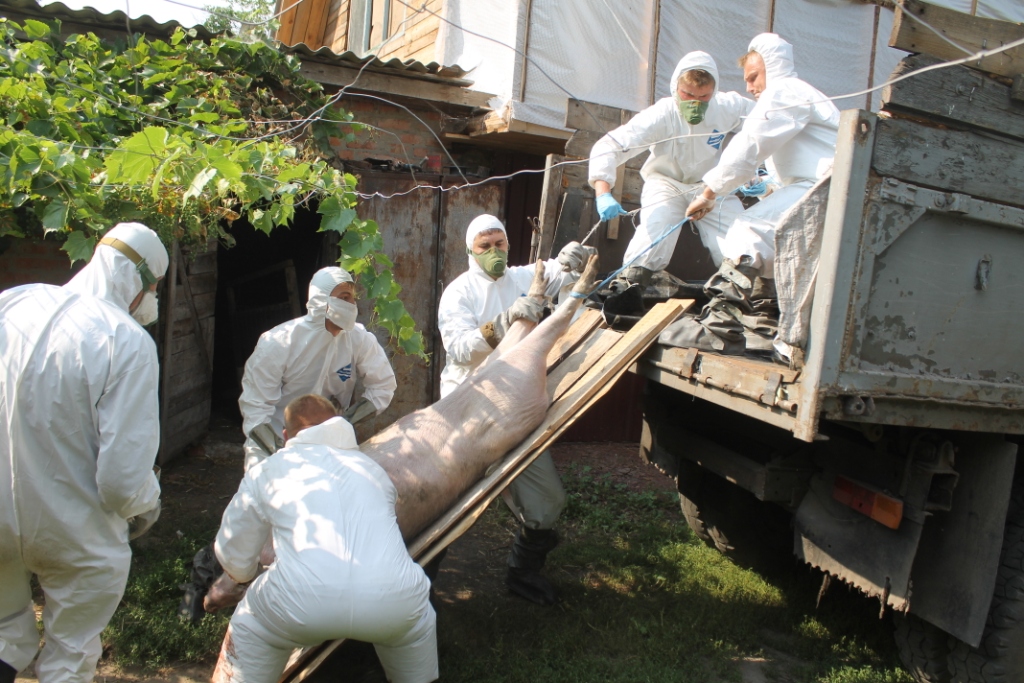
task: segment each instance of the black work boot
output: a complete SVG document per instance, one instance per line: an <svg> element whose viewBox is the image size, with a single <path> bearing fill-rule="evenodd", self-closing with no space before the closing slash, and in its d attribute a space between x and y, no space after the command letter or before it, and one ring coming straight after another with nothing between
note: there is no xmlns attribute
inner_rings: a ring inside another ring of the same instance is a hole
<svg viewBox="0 0 1024 683"><path fill-rule="evenodd" d="M610 323L615 316L642 316L645 311L643 295L655 272L640 266L630 266L622 271L608 286L608 294L604 301L603 310L606 318Z"/></svg>
<svg viewBox="0 0 1024 683"><path fill-rule="evenodd" d="M216 579L223 573L223 569L216 557L212 543L198 551L193 560L193 566L189 583L180 586L185 592L178 609L178 615L182 620L186 620L194 625L199 623L205 615L204 600L210 588Z"/></svg>
<svg viewBox="0 0 1024 683"><path fill-rule="evenodd" d="M14 683L17 672L14 667L1 660L0 661L0 683Z"/></svg>
<svg viewBox="0 0 1024 683"><path fill-rule="evenodd" d="M506 578L506 584L513 593L540 605L553 605L558 601L557 591L545 577L539 573L544 566L547 554L558 545L559 539L557 533L550 529L530 529L524 526L516 534L508 560L508 572Z"/></svg>

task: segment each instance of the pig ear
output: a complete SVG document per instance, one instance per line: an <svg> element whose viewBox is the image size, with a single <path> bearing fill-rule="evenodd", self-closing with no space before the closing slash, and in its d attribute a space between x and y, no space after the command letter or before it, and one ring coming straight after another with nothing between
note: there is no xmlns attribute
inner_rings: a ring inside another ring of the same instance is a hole
<svg viewBox="0 0 1024 683"><path fill-rule="evenodd" d="M593 289L597 274L599 258L597 255L590 255L583 273L572 289L574 293L584 295L589 295Z"/></svg>
<svg viewBox="0 0 1024 683"><path fill-rule="evenodd" d="M547 287L545 276L545 266L543 260L538 260L536 264L534 276L528 294L529 296L540 299L544 298Z"/></svg>

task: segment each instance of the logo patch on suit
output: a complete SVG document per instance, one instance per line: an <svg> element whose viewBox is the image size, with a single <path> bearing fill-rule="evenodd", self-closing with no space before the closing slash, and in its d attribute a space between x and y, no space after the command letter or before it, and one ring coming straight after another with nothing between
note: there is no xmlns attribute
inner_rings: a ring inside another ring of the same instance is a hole
<svg viewBox="0 0 1024 683"><path fill-rule="evenodd" d="M720 133L717 129L713 129L713 134L708 137L707 144L713 147L717 150L719 150L726 134Z"/></svg>
<svg viewBox="0 0 1024 683"><path fill-rule="evenodd" d="M336 373L342 382L344 382L351 378L352 372L352 364L350 363L336 370Z"/></svg>

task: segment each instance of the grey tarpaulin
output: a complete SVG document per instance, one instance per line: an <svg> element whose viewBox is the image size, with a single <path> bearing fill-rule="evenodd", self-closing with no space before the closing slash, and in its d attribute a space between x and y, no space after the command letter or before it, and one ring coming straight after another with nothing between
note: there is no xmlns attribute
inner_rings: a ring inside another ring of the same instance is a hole
<svg viewBox="0 0 1024 683"><path fill-rule="evenodd" d="M795 347L803 348L806 341L810 317L810 311L821 248L830 183L830 174L819 181L796 203L783 215L775 231L775 281L780 312L778 338Z"/></svg>

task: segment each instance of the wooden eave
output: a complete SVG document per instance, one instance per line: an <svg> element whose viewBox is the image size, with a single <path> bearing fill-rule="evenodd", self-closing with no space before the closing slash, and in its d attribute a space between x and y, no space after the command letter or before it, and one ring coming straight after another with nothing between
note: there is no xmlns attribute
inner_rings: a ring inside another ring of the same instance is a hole
<svg viewBox="0 0 1024 683"><path fill-rule="evenodd" d="M386 73L368 68L361 72L358 67L322 63L303 59L300 72L303 76L327 86L352 87L361 91L402 97L463 107L475 110L487 108L487 103L495 96L464 88L465 81L441 78L427 74L407 72L396 72Z"/></svg>
<svg viewBox="0 0 1024 683"><path fill-rule="evenodd" d="M538 155L563 154L566 142L573 132L526 122L513 118L506 112L492 112L473 117L462 131L454 132L442 132L442 139L447 142L460 143L483 147L529 153Z"/></svg>

